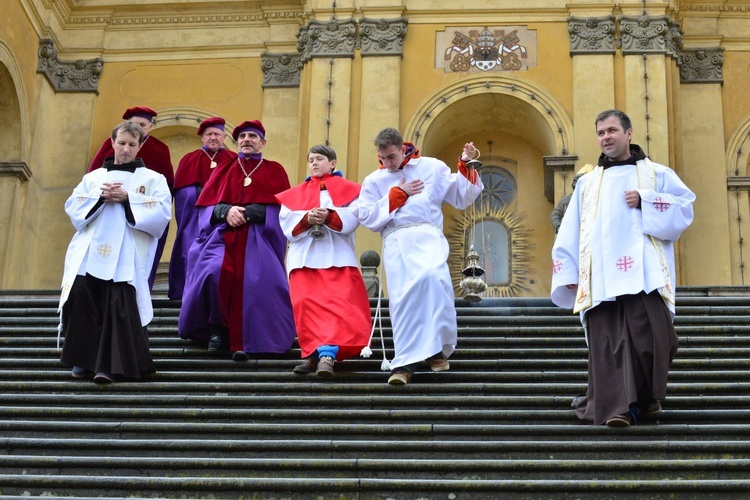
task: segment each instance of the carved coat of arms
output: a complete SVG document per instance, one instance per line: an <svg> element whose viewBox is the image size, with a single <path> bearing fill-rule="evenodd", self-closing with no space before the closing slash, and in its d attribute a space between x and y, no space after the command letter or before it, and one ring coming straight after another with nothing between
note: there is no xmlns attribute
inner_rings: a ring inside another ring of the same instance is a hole
<svg viewBox="0 0 750 500"><path fill-rule="evenodd" d="M474 69L482 71L519 70L535 64L536 40L534 33L523 28L511 29L491 29L487 27L480 31L475 29L465 30L452 30L453 39L448 43L443 42L450 31L438 33L437 42L437 50L442 56L442 60L436 65L452 72L464 72ZM526 42L530 42L535 46L529 49Z"/></svg>

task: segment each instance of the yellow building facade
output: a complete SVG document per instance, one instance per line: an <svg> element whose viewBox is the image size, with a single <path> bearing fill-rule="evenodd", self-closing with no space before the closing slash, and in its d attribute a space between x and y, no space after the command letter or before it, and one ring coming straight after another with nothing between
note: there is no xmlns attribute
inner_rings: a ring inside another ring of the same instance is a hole
<svg viewBox="0 0 750 500"><path fill-rule="evenodd" d="M306 178L306 152L313 144L328 143L337 151L344 176L359 182L378 165L372 140L381 128L395 126L426 155L438 157L453 167L464 143L472 140L480 150L485 191L472 209L462 213L446 207L445 232L452 246L451 269L458 284L470 244L479 252L489 287L487 296L547 296L551 278L550 251L555 237L549 214L570 188L575 171L599 157L593 118L603 109L622 108L633 120L633 140L655 161L672 167L696 194L695 221L678 243L678 285L746 285L750 278L744 264L750 252L742 243L750 233L750 0L687 0L618 2L391 0L271 0L210 2L187 0L3 0L3 28L0 32L0 288L7 289L58 288L66 246L74 231L62 207L100 144L128 107L144 105L159 112L152 134L169 145L174 167L183 155L201 146L196 132L200 120L210 116L224 116L229 129L247 119L261 119L268 133L264 155L284 164L293 185ZM380 249L380 237L360 227L357 234L358 253ZM160 266L167 268L174 227Z"/></svg>

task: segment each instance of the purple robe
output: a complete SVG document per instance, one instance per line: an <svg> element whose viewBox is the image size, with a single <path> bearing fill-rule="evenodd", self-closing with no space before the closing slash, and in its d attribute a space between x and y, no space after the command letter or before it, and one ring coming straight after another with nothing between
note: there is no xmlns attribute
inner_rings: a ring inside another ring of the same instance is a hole
<svg viewBox="0 0 750 500"><path fill-rule="evenodd" d="M246 230L238 231L238 239L246 239L244 255L244 272L242 277L241 304L228 299L227 293L236 293L226 279L236 265L228 259L225 233L233 230L225 222L212 227L210 223L213 207L197 207L200 233L188 252L188 268L193 269L186 279L178 327L180 337L186 339L208 340L210 336L209 324L222 324L230 328L230 349L253 353L283 353L289 351L296 335L284 262L287 242L279 224L279 205L268 204L266 208L265 224L248 224Z"/></svg>
<svg viewBox="0 0 750 500"><path fill-rule="evenodd" d="M197 185L190 185L174 191L175 212L175 220L177 224L177 232L169 265L169 286L168 295L170 299L182 299L188 258L188 253L193 242L199 234L198 213L195 204L197 196Z"/></svg>

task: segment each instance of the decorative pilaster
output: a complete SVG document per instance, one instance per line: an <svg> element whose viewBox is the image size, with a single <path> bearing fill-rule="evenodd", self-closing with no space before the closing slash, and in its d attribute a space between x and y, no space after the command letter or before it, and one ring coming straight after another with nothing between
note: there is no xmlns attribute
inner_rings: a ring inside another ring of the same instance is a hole
<svg viewBox="0 0 750 500"><path fill-rule="evenodd" d="M681 83L723 83L723 75L722 71L723 61L723 48L717 47L715 48L705 48L683 49L680 55L680 79Z"/></svg>
<svg viewBox="0 0 750 500"><path fill-rule="evenodd" d="M98 81L103 69L103 59L99 58L85 60L81 59L71 62L61 61L51 39L40 40L38 53L39 61L37 72L43 74L56 92L93 92L98 94Z"/></svg>
<svg viewBox="0 0 750 500"><path fill-rule="evenodd" d="M302 55L291 53L261 53L262 68L264 75L263 88L280 88L299 87L300 83L300 74L303 66Z"/></svg>
<svg viewBox="0 0 750 500"><path fill-rule="evenodd" d="M372 19L362 18L359 22L359 33L358 44L361 48L361 52L362 56L368 56L395 55L402 56L403 52L403 43L406 36L408 20L404 18L388 19Z"/></svg>
<svg viewBox="0 0 750 500"><path fill-rule="evenodd" d="M342 21L332 20L325 22L312 19L306 26L301 27L297 35L298 41L297 48L302 54L302 61L305 62L311 58L324 57L342 57L353 58L356 39L356 22L352 19Z"/></svg>
<svg viewBox="0 0 750 500"><path fill-rule="evenodd" d="M619 18L620 31L622 43L622 51L624 55L635 54L654 53L663 54L667 53L669 29L669 18L665 16L656 16L652 17L645 15L638 17L623 16Z"/></svg>
<svg viewBox="0 0 750 500"><path fill-rule="evenodd" d="M570 43L570 51L571 55L582 54L613 54L615 50L614 42L615 38L615 16L581 18L573 17L568 18L568 27Z"/></svg>

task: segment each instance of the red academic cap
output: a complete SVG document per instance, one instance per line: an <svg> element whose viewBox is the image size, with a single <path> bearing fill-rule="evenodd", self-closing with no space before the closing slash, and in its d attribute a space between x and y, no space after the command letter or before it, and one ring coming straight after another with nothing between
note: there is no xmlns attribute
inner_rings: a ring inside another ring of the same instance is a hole
<svg viewBox="0 0 750 500"><path fill-rule="evenodd" d="M248 130L252 130L256 132L261 138L265 138L265 130L262 124L259 120L253 120L251 121L246 121L235 127L232 133L234 140L237 141L240 133Z"/></svg>
<svg viewBox="0 0 750 500"><path fill-rule="evenodd" d="M211 127L218 128L224 131L225 127L225 123L226 123L224 119L220 117L211 117L202 121L199 126L197 133L199 135L203 134L207 128Z"/></svg>
<svg viewBox="0 0 750 500"><path fill-rule="evenodd" d="M133 107L126 110L122 117L123 119L127 120L135 116L139 116L151 120L152 118L157 116L157 112L149 108L145 107Z"/></svg>

